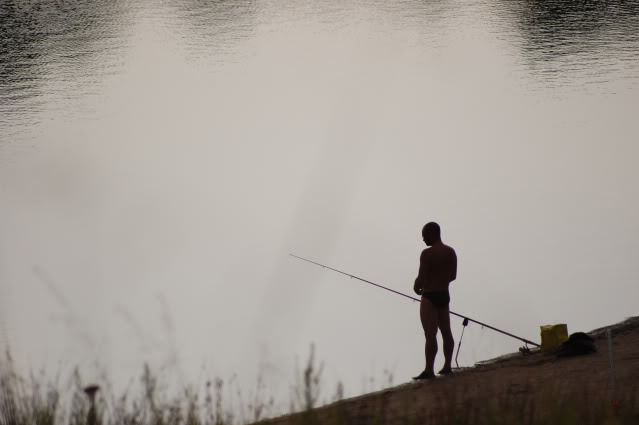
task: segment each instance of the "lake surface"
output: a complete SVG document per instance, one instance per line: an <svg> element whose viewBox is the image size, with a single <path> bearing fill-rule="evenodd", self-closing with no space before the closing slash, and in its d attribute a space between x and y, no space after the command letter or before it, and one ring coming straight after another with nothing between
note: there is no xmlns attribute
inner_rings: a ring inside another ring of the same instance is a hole
<svg viewBox="0 0 639 425"><path fill-rule="evenodd" d="M420 249L419 228L432 217L443 222L445 237L459 250L461 271L455 307L530 338L541 324L560 321L586 331L636 313L639 198L636 193L639 123L639 1L446 0L200 1L196 0L34 1L0 0L0 327L0 344L10 344L26 367L63 361L90 369L96 360L123 383L146 361L178 370L179 379L191 380L205 363L213 373L252 372L265 357L270 375L286 393L293 358L315 341L328 365L327 380L343 379L350 395L374 386L360 377L391 369L399 381L421 370L420 328L414 310L349 282L290 261L289 251L410 290ZM512 342L468 332L461 358L465 365L513 349Z"/></svg>
<svg viewBox="0 0 639 425"><path fill-rule="evenodd" d="M42 141L35 129L46 132L46 122L55 119L99 119L100 105L110 82L131 72L136 48L146 43L162 50L149 65L147 78L158 72L157 66L187 66L211 75L233 65L243 64L246 69L266 65L268 53L299 56L298 63L308 66L298 70L310 85L316 84L324 71L344 72L343 79L332 86L338 91L349 82L347 73L358 57L365 56L369 65L393 66L401 55L413 56L412 66L396 70L403 80L413 81L425 77L421 71L443 66L460 75L494 70L509 77L497 87L511 83L521 86L532 95L548 98L590 93L593 104L598 95L624 92L636 88L639 34L636 2L616 1L325 1L316 2L256 1L237 2L215 1L68 2L60 0L43 2L3 1L1 7L0 90L2 148L4 152ZM394 83L373 78L383 76L381 69L366 69L363 73L371 76L369 89ZM347 49L353 49L351 58L341 56ZM456 56L459 51L466 52L465 57ZM298 44L289 38L299 36Z"/></svg>

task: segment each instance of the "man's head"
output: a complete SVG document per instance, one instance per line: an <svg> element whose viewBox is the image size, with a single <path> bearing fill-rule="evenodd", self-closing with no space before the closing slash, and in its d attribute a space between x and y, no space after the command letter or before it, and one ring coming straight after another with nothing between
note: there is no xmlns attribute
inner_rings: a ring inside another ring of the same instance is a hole
<svg viewBox="0 0 639 425"><path fill-rule="evenodd" d="M429 222L423 227L422 232L423 239L427 246L431 246L435 243L441 241L441 232L440 227L437 223L433 222Z"/></svg>

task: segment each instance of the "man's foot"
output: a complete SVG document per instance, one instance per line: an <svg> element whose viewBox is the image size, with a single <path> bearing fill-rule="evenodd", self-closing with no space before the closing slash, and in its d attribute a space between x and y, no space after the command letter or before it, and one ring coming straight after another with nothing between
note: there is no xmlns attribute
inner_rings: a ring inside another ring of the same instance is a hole
<svg viewBox="0 0 639 425"><path fill-rule="evenodd" d="M435 378L435 375L433 371L431 370L424 370L421 374L417 376L412 378L414 380L423 380Z"/></svg>
<svg viewBox="0 0 639 425"><path fill-rule="evenodd" d="M453 373L452 368L448 367L444 367L437 373L440 375L448 375Z"/></svg>

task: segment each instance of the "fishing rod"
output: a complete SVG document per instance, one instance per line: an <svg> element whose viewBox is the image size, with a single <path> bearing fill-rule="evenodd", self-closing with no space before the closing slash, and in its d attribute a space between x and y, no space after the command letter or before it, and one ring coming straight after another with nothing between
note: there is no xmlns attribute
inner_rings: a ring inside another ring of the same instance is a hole
<svg viewBox="0 0 639 425"><path fill-rule="evenodd" d="M319 266L336 272L344 275L364 282L394 293L417 302L421 302L421 300L403 293L376 283L342 271L325 265L293 254L289 255L293 257ZM528 345L531 345L536 347L540 347L540 345L534 342L497 328L460 314L450 311L451 314L464 319L465 327L468 321L475 323L479 325L521 341Z"/></svg>

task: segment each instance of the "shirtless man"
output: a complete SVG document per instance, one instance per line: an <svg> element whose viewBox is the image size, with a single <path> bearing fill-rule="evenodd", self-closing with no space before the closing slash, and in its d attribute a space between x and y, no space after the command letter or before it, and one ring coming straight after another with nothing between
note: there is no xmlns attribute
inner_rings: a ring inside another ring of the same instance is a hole
<svg viewBox="0 0 639 425"><path fill-rule="evenodd" d="M434 362L438 349L436 334L439 328L442 335L445 360L444 367L438 373L442 375L452 373L451 362L454 349L454 340L450 326L449 303L450 299L449 290L449 283L456 279L457 259L454 249L444 244L440 236L440 226L434 222L428 222L422 230L423 241L430 247L421 252L419 272L414 284L414 290L416 294L421 295L420 316L426 339L425 349L426 363L426 368L415 380L434 378Z"/></svg>

